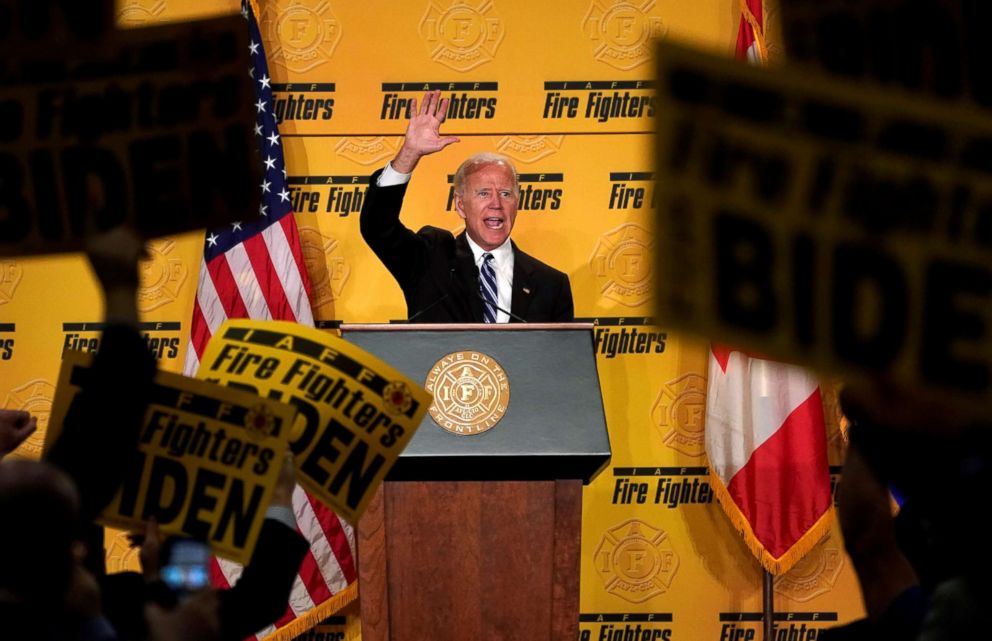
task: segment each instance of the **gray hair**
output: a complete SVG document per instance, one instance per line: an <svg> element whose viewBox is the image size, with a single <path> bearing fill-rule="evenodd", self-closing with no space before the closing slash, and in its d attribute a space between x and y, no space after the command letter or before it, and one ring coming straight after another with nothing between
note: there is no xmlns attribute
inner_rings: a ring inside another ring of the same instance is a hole
<svg viewBox="0 0 992 641"><path fill-rule="evenodd" d="M470 157L461 164L454 175L453 182L454 192L460 196L464 195L464 185L467 177L486 166L493 165L503 165L509 169L512 177L514 193L518 196L520 192L517 171L511 159L504 155L491 152L481 152Z"/></svg>

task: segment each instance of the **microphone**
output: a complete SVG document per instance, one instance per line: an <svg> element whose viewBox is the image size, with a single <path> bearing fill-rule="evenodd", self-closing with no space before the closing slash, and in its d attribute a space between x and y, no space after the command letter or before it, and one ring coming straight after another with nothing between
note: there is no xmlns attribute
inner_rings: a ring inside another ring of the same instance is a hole
<svg viewBox="0 0 992 641"><path fill-rule="evenodd" d="M509 317L522 323L528 323L528 321L508 310L504 309L497 304L493 303L493 306L498 310L507 314ZM475 291L476 295L482 300L484 304L491 304L485 298L480 291Z"/></svg>
<svg viewBox="0 0 992 641"><path fill-rule="evenodd" d="M450 288L445 294L424 308L418 311L407 319L406 323L411 323L424 314L438 305L451 296L451 292ZM450 268L449 273L449 283L453 279L455 270L454 268Z"/></svg>

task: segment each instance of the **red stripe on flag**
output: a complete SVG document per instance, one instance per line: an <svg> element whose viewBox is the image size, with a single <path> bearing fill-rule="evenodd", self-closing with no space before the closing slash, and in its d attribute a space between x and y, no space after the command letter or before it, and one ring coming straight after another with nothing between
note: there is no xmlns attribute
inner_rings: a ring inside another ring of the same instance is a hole
<svg viewBox="0 0 992 641"><path fill-rule="evenodd" d="M194 300L193 309L193 315L191 323L191 340L197 356L197 360L201 359L211 336L210 330L198 301Z"/></svg>
<svg viewBox="0 0 992 641"><path fill-rule="evenodd" d="M742 18L740 22L739 31L736 45L735 54L736 59L741 60L746 60L748 56L748 50L754 42L753 31L748 23Z"/></svg>
<svg viewBox="0 0 992 641"><path fill-rule="evenodd" d="M320 570L317 562L311 550L308 550L302 562L298 573L302 581L306 586L311 598L315 603L319 603L329 598L333 594L329 588Z"/></svg>
<svg viewBox="0 0 992 641"><path fill-rule="evenodd" d="M208 571L208 577L211 585L218 589L229 589L231 586L223 572L216 557L211 556Z"/></svg>
<svg viewBox="0 0 992 641"><path fill-rule="evenodd" d="M207 268L217 294L217 298L223 307L228 318L248 318L248 311L242 299L235 279L225 256L221 255L213 259L207 263Z"/></svg>
<svg viewBox="0 0 992 641"><path fill-rule="evenodd" d="M311 295L311 284L303 256L301 243L299 235L298 227L292 213L281 219L279 223L283 230L293 258L296 263L299 272L308 298L309 299Z"/></svg>
<svg viewBox="0 0 992 641"><path fill-rule="evenodd" d="M295 619L296 615L293 610L291 606L287 605L286 611L284 613L273 625L278 629L284 626Z"/></svg>
<svg viewBox="0 0 992 641"><path fill-rule="evenodd" d="M262 235L258 234L242 241L270 313L273 319L295 322L297 317L291 308L282 284L270 256L268 248Z"/></svg>
<svg viewBox="0 0 992 641"><path fill-rule="evenodd" d="M712 354L723 372L726 373L730 356L733 350L729 347L724 345L713 343L711 347Z"/></svg>
<svg viewBox="0 0 992 641"><path fill-rule="evenodd" d="M822 428L816 429L810 426L822 423L823 410L820 391L817 389L789 415L778 430L756 450L745 465L730 481L727 490L749 523L756 537L774 558L782 557L817 521L829 507L831 501L825 432Z"/></svg>
<svg viewBox="0 0 992 641"><path fill-rule="evenodd" d="M323 504L315 500L307 491L306 494L307 498L340 566L348 585L356 580L357 576L348 540L337 515Z"/></svg>

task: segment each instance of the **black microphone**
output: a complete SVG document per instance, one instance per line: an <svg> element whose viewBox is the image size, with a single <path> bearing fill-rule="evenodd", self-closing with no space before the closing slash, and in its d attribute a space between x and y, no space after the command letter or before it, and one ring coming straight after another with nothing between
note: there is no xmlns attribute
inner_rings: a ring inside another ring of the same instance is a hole
<svg viewBox="0 0 992 641"><path fill-rule="evenodd" d="M418 311L407 319L406 323L413 323L416 319L435 307L445 300L450 297L451 293L450 289L445 294L434 301L426 307ZM453 278L455 269L452 267L449 271L449 284Z"/></svg>
<svg viewBox="0 0 992 641"><path fill-rule="evenodd" d="M510 311L504 309L497 304L489 302L481 293L482 292L476 291L476 295L482 300L484 304L491 304L498 310L507 314L509 317L522 323L528 323L528 321Z"/></svg>

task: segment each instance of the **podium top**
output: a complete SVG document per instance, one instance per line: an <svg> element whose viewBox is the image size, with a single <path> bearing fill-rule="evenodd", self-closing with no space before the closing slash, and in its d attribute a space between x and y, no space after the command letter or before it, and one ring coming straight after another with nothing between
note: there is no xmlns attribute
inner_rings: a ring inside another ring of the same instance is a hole
<svg viewBox="0 0 992 641"><path fill-rule="evenodd" d="M588 482L607 464L611 453L599 383L591 323L505 324L341 325L343 337L381 358L429 390L436 397L430 412L386 479L390 480L534 480L579 479Z"/></svg>
<svg viewBox="0 0 992 641"><path fill-rule="evenodd" d="M397 323L389 323L387 324L341 324L340 331L509 331L560 330L592 330L595 326L591 323L461 323L457 324L449 323L431 323L419 324Z"/></svg>

